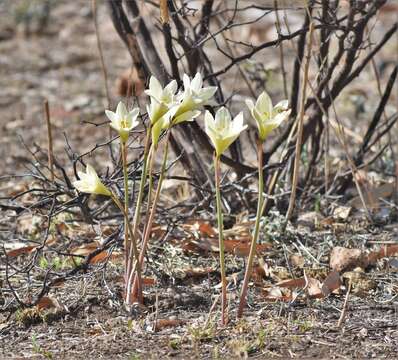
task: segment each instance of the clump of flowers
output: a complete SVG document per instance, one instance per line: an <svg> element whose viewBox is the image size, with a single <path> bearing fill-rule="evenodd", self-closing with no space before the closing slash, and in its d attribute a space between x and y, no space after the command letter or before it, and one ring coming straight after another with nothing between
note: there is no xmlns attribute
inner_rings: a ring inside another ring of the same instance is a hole
<svg viewBox="0 0 398 360"><path fill-rule="evenodd" d="M204 87L201 74L197 73L192 79L184 73L183 80L183 89L179 92L177 83L174 79L164 87L154 76L150 78L149 87L145 92L150 100L146 108L149 121L146 136L140 184L135 206L133 219L131 225L130 216L128 166L128 139L132 131L140 125L140 108L128 109L124 102L119 102L115 111L105 110L106 115L110 121L109 126L119 133L124 185L124 205L113 190L104 184L92 166L87 164L86 172L78 172L79 179L72 184L80 192L110 197L124 215L124 237L125 259L124 263L125 295L125 303L128 307L137 301L142 302L141 269L143 268L146 251L149 241L164 177L167 168L169 136L171 128L187 121L192 121L201 115L203 107L211 103L217 87ZM221 320L222 325L226 325L228 319L227 308L227 289L223 229L223 216L221 202L221 157L247 127L244 123L242 111L233 118L227 108L219 107L214 116L207 110L204 115L204 128L214 148L215 189L219 244L219 258L222 289ZM256 123L258 130L258 156L259 190L256 220L239 306L238 317L242 315L246 300L247 288L250 277L258 239L260 220L264 203L262 146L271 131L280 125L291 114L286 99L273 106L268 94L264 91L254 104L252 100L245 101ZM155 192L152 197L152 174L153 160L160 145L162 134L166 134L162 151L163 157L159 178ZM138 242L144 193L147 183L149 189L146 222L142 238Z"/></svg>

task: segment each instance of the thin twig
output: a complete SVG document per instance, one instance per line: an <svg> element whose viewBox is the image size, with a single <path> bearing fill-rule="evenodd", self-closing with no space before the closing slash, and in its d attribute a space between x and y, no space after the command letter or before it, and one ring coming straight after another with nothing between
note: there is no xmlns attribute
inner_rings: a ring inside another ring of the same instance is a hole
<svg viewBox="0 0 398 360"><path fill-rule="evenodd" d="M310 22L310 26L308 38L307 52L305 60L304 68L303 81L301 91L301 99L299 115L298 124L296 146L294 167L293 174L292 189L289 203L289 207L286 215L286 219L290 220L293 212L296 198L296 194L299 172L299 168L301 153L302 140L304 121L306 94L308 80L309 66L311 58L312 44L312 39L314 28L313 22Z"/></svg>
<svg viewBox="0 0 398 360"><path fill-rule="evenodd" d="M342 310L340 317L338 321L337 326L339 328L341 327L345 318L346 312L347 312L349 296L351 291L351 287L352 287L351 281L349 281L348 289L346 295Z"/></svg>
<svg viewBox="0 0 398 360"><path fill-rule="evenodd" d="M279 48L280 62L282 76L283 80L284 98L286 99L288 98L287 81L286 76L286 72L284 60L284 53L283 42L281 42L278 47ZM276 19L276 27L278 35L278 36L282 33L281 30L281 23L280 21L278 8L278 4L277 0L274 0L275 13Z"/></svg>
<svg viewBox="0 0 398 360"><path fill-rule="evenodd" d="M108 77L105 63L103 53L100 36L98 26L97 11L97 7L96 0L92 0L92 7L94 24L96 37L97 46L99 54L101 64L101 68L103 76L104 82L105 92L107 100L107 108L110 109L111 105L110 94L108 84Z"/></svg>
<svg viewBox="0 0 398 360"><path fill-rule="evenodd" d="M48 100L44 100L44 107L46 120L47 130L48 150L48 165L51 173L50 177L52 184L54 181L54 165L53 148L53 144L52 133L50 117L49 105Z"/></svg>

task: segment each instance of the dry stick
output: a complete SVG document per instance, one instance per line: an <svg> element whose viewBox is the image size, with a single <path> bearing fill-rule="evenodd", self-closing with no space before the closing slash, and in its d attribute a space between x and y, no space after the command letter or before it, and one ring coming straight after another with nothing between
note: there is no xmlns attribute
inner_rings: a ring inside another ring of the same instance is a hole
<svg viewBox="0 0 398 360"><path fill-rule="evenodd" d="M325 121L325 131L324 152L325 152L324 159L324 168L325 166L324 172L325 190L325 194L327 194L329 190L329 178L331 173L330 168L330 130L329 121Z"/></svg>
<svg viewBox="0 0 398 360"><path fill-rule="evenodd" d="M211 316L220 298L220 295L217 295L210 309L205 323L204 328L207 328L208 324L209 325L211 318Z"/></svg>
<svg viewBox="0 0 398 360"><path fill-rule="evenodd" d="M293 176L292 189L289 203L289 207L286 216L286 220L290 220L293 212L295 203L297 186L299 173L299 168L301 152L304 118L305 108L306 94L308 79L309 66L311 57L312 45L312 37L314 29L313 21L312 23L311 21L309 29L307 51L305 58L303 81L301 91L301 97L297 135Z"/></svg>
<svg viewBox="0 0 398 360"><path fill-rule="evenodd" d="M167 4L167 0L160 0L160 16L162 24L168 24L169 22L169 13Z"/></svg>
<svg viewBox="0 0 398 360"><path fill-rule="evenodd" d="M54 181L54 174L53 153L53 146L52 133L50 117L49 105L48 100L44 100L44 105L45 114L47 129L48 149L48 165L50 170L51 176L50 178L53 183Z"/></svg>
<svg viewBox="0 0 398 360"><path fill-rule="evenodd" d="M288 97L287 83L286 76L286 71L284 61L284 55L283 44L282 41L279 45L279 51L280 59L281 69L283 80L284 97L287 99ZM278 9L278 5L277 0L274 0L275 13L276 17L276 27L278 35L278 37L281 33L281 28L279 14Z"/></svg>
<svg viewBox="0 0 398 360"><path fill-rule="evenodd" d="M111 106L110 94L108 86L108 79L107 72L105 64L104 59L101 42L100 40L100 36L98 28L97 9L97 7L96 0L92 0L92 7L94 24L96 37L97 45L98 50L100 58L101 66L104 82L105 91L107 100L107 108L109 109Z"/></svg>
<svg viewBox="0 0 398 360"><path fill-rule="evenodd" d="M344 321L348 306L348 301L352 285L351 281L349 281L349 284L345 299L340 317L338 321L337 326L339 328L342 326L343 322Z"/></svg>
<svg viewBox="0 0 398 360"><path fill-rule="evenodd" d="M144 259L149 240L151 234L152 228L153 223L156 212L157 204L159 199L163 181L165 173L168 154L168 150L169 140L171 132L169 128L166 137L165 142L164 154L161 167L160 175L152 206L151 211L145 231L139 256L139 265L142 270L143 267ZM132 291L133 300L137 297L138 285L137 280L137 276L135 276ZM130 273L131 281L134 274Z"/></svg>

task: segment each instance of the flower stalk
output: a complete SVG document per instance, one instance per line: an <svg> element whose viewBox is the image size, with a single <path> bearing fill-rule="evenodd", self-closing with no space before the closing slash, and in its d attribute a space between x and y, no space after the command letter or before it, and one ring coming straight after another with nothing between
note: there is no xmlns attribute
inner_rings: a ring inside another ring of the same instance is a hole
<svg viewBox="0 0 398 360"><path fill-rule="evenodd" d="M125 279L126 301L128 305L127 287L128 273L128 263L130 256L129 252L130 246L128 238L129 238L129 229L128 231L129 221L128 213L129 211L129 193L128 180L127 157L127 147L125 142L121 141L121 152L123 173L124 183L124 215L125 213L124 220L124 237L125 259L124 263L125 269Z"/></svg>
<svg viewBox="0 0 398 360"><path fill-rule="evenodd" d="M141 269L143 266L146 251L152 230L153 222L155 217L157 205L160 195L166 169L168 154L169 138L172 131L168 130L165 141L165 145L159 179L151 209L149 217L146 226L139 256L139 265ZM134 299L138 296L139 286L137 276L135 276L132 291L132 295ZM154 154L151 155L154 156Z"/></svg>
<svg viewBox="0 0 398 360"><path fill-rule="evenodd" d="M221 176L220 155L215 154L214 158L215 176L216 200L217 221L218 225L219 247L220 276L221 278L222 291L221 300L221 325L223 326L227 325L228 317L227 310L227 283L226 279L225 256L225 250L223 232L223 218L221 198L220 180Z"/></svg>
<svg viewBox="0 0 398 360"><path fill-rule="evenodd" d="M252 273L253 263L256 253L256 248L259 236L261 217L263 212L264 194L263 166L263 151L262 147L263 143L259 138L257 142L258 164L258 200L256 217L254 230L251 243L244 279L241 291L240 300L237 315L238 319L242 317L244 308L245 308L247 300L247 296L248 284L250 280Z"/></svg>
<svg viewBox="0 0 398 360"><path fill-rule="evenodd" d="M141 219L141 211L147 175L148 164L150 149L151 135L152 127L148 127L147 134L145 142L143 160L143 166L141 175L138 195L136 203L135 211L133 221L132 233L135 239L137 238L138 227ZM131 292L131 284L134 272L133 264L132 249L130 247L130 258L128 261L126 277L127 284L126 291L128 298L130 302L137 300L142 304L142 299L141 276L137 271L137 295L135 298Z"/></svg>
<svg viewBox="0 0 398 360"><path fill-rule="evenodd" d="M131 243L129 254L130 254L129 258L129 262L126 264L132 264L134 258L135 261L133 268L134 272L136 272L139 283L138 286L141 287L141 268L139 262L139 254L137 246L136 238L134 235L133 230L130 223L128 218L128 214L125 210L125 207L120 201L115 194L111 192L110 196L113 201L116 205L122 212L124 216L125 223L128 233L130 237L130 245ZM126 281L125 285L126 291L126 297L125 301L126 305L132 305L130 293L128 292L129 288L128 284L128 279L126 276ZM126 255L127 253L127 246L126 248ZM125 239L126 242L126 236ZM126 235L126 230L125 233Z"/></svg>

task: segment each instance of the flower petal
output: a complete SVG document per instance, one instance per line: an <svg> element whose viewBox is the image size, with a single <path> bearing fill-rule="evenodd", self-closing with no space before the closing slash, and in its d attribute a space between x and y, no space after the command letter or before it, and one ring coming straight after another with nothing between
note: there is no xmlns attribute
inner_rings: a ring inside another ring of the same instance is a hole
<svg viewBox="0 0 398 360"><path fill-rule="evenodd" d="M86 167L86 174L91 177L95 177L98 178L98 176L94 168L89 164Z"/></svg>
<svg viewBox="0 0 398 360"><path fill-rule="evenodd" d="M201 89L198 93L199 98L203 101L207 101L212 97L213 97L217 90L217 87L208 87Z"/></svg>
<svg viewBox="0 0 398 360"><path fill-rule="evenodd" d="M105 110L105 113L109 120L114 121L118 119L116 118L118 118L116 113L112 111L108 110Z"/></svg>
<svg viewBox="0 0 398 360"><path fill-rule="evenodd" d="M288 106L289 104L288 100L283 100L279 102L274 106L273 110L276 111L284 111L288 110Z"/></svg>
<svg viewBox="0 0 398 360"><path fill-rule="evenodd" d="M172 122L174 126L175 125L187 121L192 121L197 117L199 116L201 112L198 110L192 110L194 111L189 111L185 112L178 116L174 118Z"/></svg>
<svg viewBox="0 0 398 360"><path fill-rule="evenodd" d="M220 131L227 131L230 126L231 122L231 116L229 112L225 107L221 107L221 108L217 110L215 118L215 127Z"/></svg>
<svg viewBox="0 0 398 360"><path fill-rule="evenodd" d="M125 117L128 112L126 107L124 103L121 101L120 101L117 106L116 113L119 119L121 119Z"/></svg>
<svg viewBox="0 0 398 360"><path fill-rule="evenodd" d="M250 99L246 99L245 101L246 105L251 112L253 110L255 106L253 101Z"/></svg>
<svg viewBox="0 0 398 360"><path fill-rule="evenodd" d="M183 75L183 80L184 90L186 90L190 88L191 84L191 82L189 76L186 74Z"/></svg>
<svg viewBox="0 0 398 360"><path fill-rule="evenodd" d="M268 94L264 91L263 91L258 98L256 103L256 107L259 112L263 114L268 113L266 114L271 114L272 112L273 107L272 106L272 101Z"/></svg>
<svg viewBox="0 0 398 360"><path fill-rule="evenodd" d="M199 91L201 89L203 82L201 74L198 72L197 72L190 85L191 89L195 91Z"/></svg>
<svg viewBox="0 0 398 360"><path fill-rule="evenodd" d="M149 90L150 96L154 97L156 100L160 102L161 96L162 98L163 89L161 84L157 78L153 76L151 76L149 84Z"/></svg>
<svg viewBox="0 0 398 360"><path fill-rule="evenodd" d="M177 81L176 80L172 80L167 86L166 84L165 90L166 90L172 94L176 94L175 93L178 87Z"/></svg>

